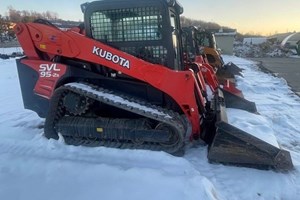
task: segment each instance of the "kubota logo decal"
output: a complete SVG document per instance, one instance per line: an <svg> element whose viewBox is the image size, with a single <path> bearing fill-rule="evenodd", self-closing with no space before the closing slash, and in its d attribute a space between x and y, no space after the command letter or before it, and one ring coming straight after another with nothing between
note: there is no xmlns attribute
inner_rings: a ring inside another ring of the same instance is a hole
<svg viewBox="0 0 300 200"><path fill-rule="evenodd" d="M41 77L47 77L45 78L54 77L59 77L59 73L56 72L60 72L60 70L57 66L57 64L53 64L55 63L51 64L40 64L39 69L40 78Z"/></svg>
<svg viewBox="0 0 300 200"><path fill-rule="evenodd" d="M112 53L108 51L102 49L98 47L94 46L93 49L92 53L100 57L119 65L128 69L130 69L130 64L129 60L126 59Z"/></svg>

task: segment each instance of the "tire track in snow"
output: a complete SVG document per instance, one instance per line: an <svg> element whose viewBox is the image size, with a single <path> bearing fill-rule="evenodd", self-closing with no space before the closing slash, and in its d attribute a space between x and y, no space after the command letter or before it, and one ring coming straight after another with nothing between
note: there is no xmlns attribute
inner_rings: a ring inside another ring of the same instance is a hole
<svg viewBox="0 0 300 200"><path fill-rule="evenodd" d="M69 146L63 143L63 141L48 140L40 135L28 141L23 141L12 139L1 139L0 144L0 154L9 154L21 157L36 157L37 159L56 160L63 162L87 163L95 165L106 165L120 167L126 170L132 168L145 168L157 170L163 170L168 176L196 176L200 175L199 171L194 168L194 166L182 158L178 158L163 152L156 152L137 150L123 150L100 147L93 148Z"/></svg>

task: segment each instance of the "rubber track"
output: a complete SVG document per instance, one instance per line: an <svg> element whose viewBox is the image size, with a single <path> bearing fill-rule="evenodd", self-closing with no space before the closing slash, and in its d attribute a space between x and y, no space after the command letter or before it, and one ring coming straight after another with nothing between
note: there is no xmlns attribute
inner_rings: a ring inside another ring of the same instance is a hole
<svg viewBox="0 0 300 200"><path fill-rule="evenodd" d="M98 87L94 85L83 83L69 83L57 89L54 94L50 104L50 110L46 119L45 126L45 137L58 139L57 133L55 130L55 125L64 114L64 111L62 99L68 92L73 92L103 103L125 110L129 111L142 116L148 118L167 124L175 129L179 139L177 143L168 145L162 145L159 143L149 143L137 144L130 141L119 141L116 139L109 139L93 140L86 138L72 138L64 136L66 143L77 145L92 146L101 146L117 148L136 149L147 149L157 151L164 151L173 154L178 155L182 153L184 147L185 137L190 130L186 120L177 113L148 103L134 98L123 95L119 95L112 91Z"/></svg>

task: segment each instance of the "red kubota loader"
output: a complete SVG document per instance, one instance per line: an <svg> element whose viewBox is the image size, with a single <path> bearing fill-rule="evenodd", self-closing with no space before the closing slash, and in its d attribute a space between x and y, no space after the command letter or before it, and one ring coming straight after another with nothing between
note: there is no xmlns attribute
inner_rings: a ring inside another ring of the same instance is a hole
<svg viewBox="0 0 300 200"><path fill-rule="evenodd" d="M214 94L219 87L226 91L232 94L239 95L237 96L243 97L242 91L241 91L235 87L235 80L233 80L235 75L241 75L239 71L234 72L234 70L230 70L230 71L223 69L225 67L217 66L219 67L212 66L212 64L208 61L207 56L207 52L203 52L202 36L202 32L193 26L190 27L182 27L182 39L183 43L184 63L197 63L200 67L201 71L206 83ZM244 100L237 99L236 103ZM251 109L256 111L256 107Z"/></svg>
<svg viewBox="0 0 300 200"><path fill-rule="evenodd" d="M217 48L217 43L215 38L215 34L211 31L203 29L199 29L195 27L189 27L189 28L191 32L192 30L195 41L202 50L208 62L211 66L213 66L216 71L216 74L220 82L223 82L224 79L231 79L232 82L234 82L234 75L237 75L242 76L241 71L242 73L242 69L238 67L238 66L231 62L225 64L221 55L218 49Z"/></svg>
<svg viewBox="0 0 300 200"><path fill-rule="evenodd" d="M81 5L84 16L84 24L64 32L45 20L38 20L33 23L19 23L14 29L26 56L16 61L17 65L24 104L25 108L33 110L41 117L46 118L44 130L44 135L48 138L58 139L59 133L67 144L75 145L96 146L163 151L176 155L183 155L186 141L203 139L209 143L209 150L208 159L213 162L217 162L254 167L272 168L280 170L287 170L293 167L289 152L268 144L229 124L226 117L226 107L236 107L246 109L256 107L250 102L243 102L239 105L230 103L224 97L225 92L217 88L213 95L214 99L207 99L205 95L205 83L198 63L184 65L179 16L184 10L176 0L103 0Z"/></svg>
<svg viewBox="0 0 300 200"><path fill-rule="evenodd" d="M235 83L235 76L242 76L242 69L237 66L231 62L225 64L220 54L217 49L214 34L208 31L199 30L196 26L191 26L189 27L183 27L183 40L185 41L184 46L185 52L188 58L190 59L194 58L206 65L210 65L211 70L215 73L216 80L221 84L229 86L234 89Z"/></svg>

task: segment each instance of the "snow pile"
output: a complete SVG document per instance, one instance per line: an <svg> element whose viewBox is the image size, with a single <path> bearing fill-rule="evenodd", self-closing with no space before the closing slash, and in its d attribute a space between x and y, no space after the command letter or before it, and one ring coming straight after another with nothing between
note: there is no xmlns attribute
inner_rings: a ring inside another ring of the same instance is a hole
<svg viewBox="0 0 300 200"><path fill-rule="evenodd" d="M250 61L246 61L243 59L231 57L228 56L227 59L235 59L233 62L244 69L243 72L244 78L240 77L236 77L238 84L238 88L242 90L245 98L256 103L259 113L270 121L272 122L272 128L274 131L276 136L280 138L279 142L286 148L288 148L292 152L296 150L300 150L295 143L295 141L300 141L300 125L299 120L300 113L296 112L300 109L300 99L291 89L287 84L286 80L273 76L270 74L262 73L258 66L255 65L255 62Z"/></svg>
<svg viewBox="0 0 300 200"><path fill-rule="evenodd" d="M265 117L242 110L229 108L230 109L227 109L228 122L232 125L262 140L263 141L267 142L272 145L279 148L279 146L276 137L272 128L272 123L269 122Z"/></svg>
<svg viewBox="0 0 300 200"><path fill-rule="evenodd" d="M23 108L16 67L14 59L0 60L0 82L1 86L0 97L0 199L28 199L32 200L73 199L139 199L167 199L180 200L184 199L239 200L257 199L262 200L277 199L294 200L300 197L300 125L299 121L300 113L295 111L300 109L300 98L292 93L284 80L261 72L255 63L236 57L224 56L225 62L231 61L244 69L243 73L244 78L238 77L238 87L243 90L244 96L248 99L255 102L264 121L252 119L248 120L245 113L236 114L235 121L241 121L245 119L243 126L247 126L254 130L253 123L259 126L255 130L266 131L276 135L279 145L290 151L296 169L286 174L267 171L217 164L209 164L207 160L207 146L197 145L189 145L186 150L186 156L178 158L162 152L154 152L143 150L123 150L100 147L96 148L78 147L65 145L62 139L58 141L45 139L42 134L44 120L39 118L36 114Z"/></svg>
<svg viewBox="0 0 300 200"><path fill-rule="evenodd" d="M13 58L21 56L23 56L23 51L21 47L10 47L8 48L0 48L0 59L6 59Z"/></svg>
<svg viewBox="0 0 300 200"><path fill-rule="evenodd" d="M267 56L270 57L288 57L289 55L290 54L286 54L283 50L279 48L276 48L271 51L266 53Z"/></svg>
<svg viewBox="0 0 300 200"><path fill-rule="evenodd" d="M0 48L0 53L3 54L10 55L15 52L19 53L23 52L23 49L20 47L12 47L8 48Z"/></svg>
<svg viewBox="0 0 300 200"><path fill-rule="evenodd" d="M289 57L296 54L294 50L295 49L290 49L284 48L278 44L273 44L269 42L265 42L260 44L244 43L240 42L235 42L234 45L234 55L238 56L239 57L248 58L267 57Z"/></svg>

